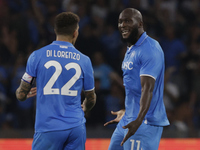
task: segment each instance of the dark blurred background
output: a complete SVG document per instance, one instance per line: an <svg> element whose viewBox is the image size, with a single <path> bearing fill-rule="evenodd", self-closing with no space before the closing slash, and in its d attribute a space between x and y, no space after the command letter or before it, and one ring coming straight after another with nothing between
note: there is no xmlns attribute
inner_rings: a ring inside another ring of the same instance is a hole
<svg viewBox="0 0 200 150"><path fill-rule="evenodd" d="M19 85L21 78L25 71L26 62L30 53L50 43L55 40L55 36L53 26L55 16L59 13L65 11L71 11L79 15L80 19L80 33L75 46L79 50L90 57L93 63L97 98L97 104L87 116L87 137L105 138L109 138L116 125L102 126L105 122L114 118L110 113L111 110L116 111L122 108L124 103L124 89L121 82L122 78L121 64L126 50L126 45L121 42L121 38L117 28L119 12L128 7L132 7L140 10L143 16L145 31L146 29L148 35L159 41L165 54L165 62L166 66L165 75L165 81L164 100L167 112L171 125L164 128L163 137L200 137L200 8L200 0L83 0L0 0L0 138L32 138L34 130L35 98L31 98L24 102L19 102L15 96L15 90Z"/></svg>

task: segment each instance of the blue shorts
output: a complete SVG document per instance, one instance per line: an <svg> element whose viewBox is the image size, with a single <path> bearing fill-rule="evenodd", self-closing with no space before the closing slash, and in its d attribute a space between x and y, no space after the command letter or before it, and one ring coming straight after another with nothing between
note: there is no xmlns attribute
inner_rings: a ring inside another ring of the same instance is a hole
<svg viewBox="0 0 200 150"><path fill-rule="evenodd" d="M86 131L85 124L83 124L83 125L66 130L57 131L45 132L36 132L34 135L34 137L32 145L32 150L71 150L83 150L85 149L86 135Z"/></svg>
<svg viewBox="0 0 200 150"><path fill-rule="evenodd" d="M121 127L125 125L126 124L120 123L123 121L119 121L121 122L117 125L117 127L113 133L109 147L109 150L158 150L159 145L161 137L163 131L163 127L159 126L154 126L143 123L141 125L138 129L135 134L130 137L124 144L123 146L120 146L121 143L128 131L128 129L124 129Z"/></svg>

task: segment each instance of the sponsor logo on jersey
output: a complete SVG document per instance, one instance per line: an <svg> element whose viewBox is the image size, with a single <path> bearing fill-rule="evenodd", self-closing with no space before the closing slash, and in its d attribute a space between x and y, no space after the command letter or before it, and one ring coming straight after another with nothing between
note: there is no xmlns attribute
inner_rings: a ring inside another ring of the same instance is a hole
<svg viewBox="0 0 200 150"><path fill-rule="evenodd" d="M128 70L126 69L131 70L133 69L133 62L129 61L130 62L123 62L122 67L122 69Z"/></svg>

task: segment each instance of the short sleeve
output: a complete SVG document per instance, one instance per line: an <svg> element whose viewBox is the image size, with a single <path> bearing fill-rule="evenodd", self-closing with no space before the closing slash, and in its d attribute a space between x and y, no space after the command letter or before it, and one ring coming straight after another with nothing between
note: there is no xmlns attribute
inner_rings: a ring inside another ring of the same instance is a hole
<svg viewBox="0 0 200 150"><path fill-rule="evenodd" d="M90 61L89 57L87 57L87 60L85 64L83 69L85 70L83 70L84 74L84 81L83 85L84 91L89 91L94 89L94 72L92 66L91 59Z"/></svg>
<svg viewBox="0 0 200 150"><path fill-rule="evenodd" d="M37 64L36 61L36 57L35 50L29 57L27 62L26 69L27 74L28 74L33 77L36 77L37 76L36 69Z"/></svg>
<svg viewBox="0 0 200 150"><path fill-rule="evenodd" d="M149 76L155 79L156 81L156 79L160 73L162 69L164 66L164 59L163 55L160 51L154 52L152 52L152 50L147 51L149 52L143 53L143 55L141 57L140 61L141 63L140 76Z"/></svg>

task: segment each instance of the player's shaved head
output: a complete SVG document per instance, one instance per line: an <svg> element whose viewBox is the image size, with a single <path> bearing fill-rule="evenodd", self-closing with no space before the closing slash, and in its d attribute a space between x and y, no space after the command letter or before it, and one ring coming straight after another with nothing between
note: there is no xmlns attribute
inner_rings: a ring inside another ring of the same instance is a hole
<svg viewBox="0 0 200 150"><path fill-rule="evenodd" d="M144 31L143 26L142 14L137 9L131 8L126 8L120 13L118 21L118 26L120 33L121 31L122 39L123 41L128 43L128 45L132 45L135 44Z"/></svg>
<svg viewBox="0 0 200 150"><path fill-rule="evenodd" d="M140 12L141 11L136 10L138 9L131 8L127 8L123 10L120 15L122 14L125 15L129 15L136 19L138 22L144 22L142 20L142 16Z"/></svg>

